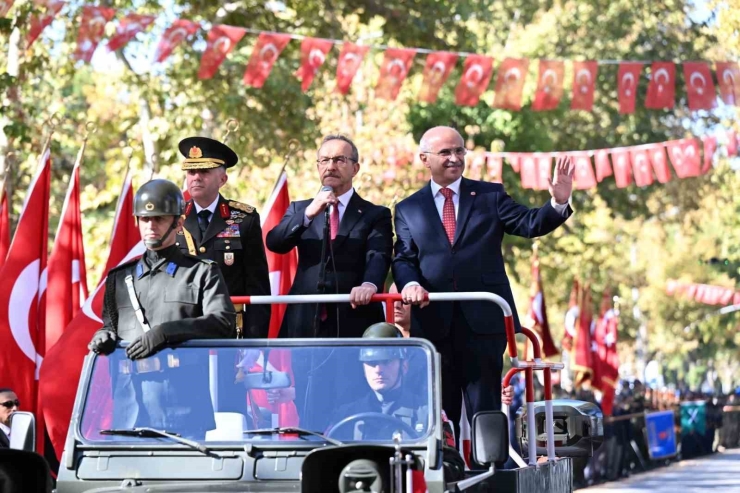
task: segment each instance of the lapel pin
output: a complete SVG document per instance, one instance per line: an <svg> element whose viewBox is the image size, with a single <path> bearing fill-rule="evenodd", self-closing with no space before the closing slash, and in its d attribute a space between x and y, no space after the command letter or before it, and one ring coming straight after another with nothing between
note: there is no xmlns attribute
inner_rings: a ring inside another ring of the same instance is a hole
<svg viewBox="0 0 740 493"><path fill-rule="evenodd" d="M362 213L362 210L360 209L358 209L358 213Z"/></svg>
<svg viewBox="0 0 740 493"><path fill-rule="evenodd" d="M470 194L471 196L475 196L476 194L476 192L475 191L471 191Z"/></svg>

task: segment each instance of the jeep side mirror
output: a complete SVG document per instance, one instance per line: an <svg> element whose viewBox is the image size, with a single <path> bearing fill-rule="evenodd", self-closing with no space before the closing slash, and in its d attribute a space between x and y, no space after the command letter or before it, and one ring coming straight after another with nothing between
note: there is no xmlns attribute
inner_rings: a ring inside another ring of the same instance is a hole
<svg viewBox="0 0 740 493"><path fill-rule="evenodd" d="M474 414L472 422L472 456L476 462L490 466L489 470L484 473L456 483L456 491L461 492L477 484L494 475L496 462L505 462L509 456L509 430L507 417L502 411L485 411Z"/></svg>
<svg viewBox="0 0 740 493"><path fill-rule="evenodd" d="M36 439L35 428L35 417L31 412L17 411L11 415L10 429L11 429L10 435L9 448L14 449L34 452Z"/></svg>
<svg viewBox="0 0 740 493"><path fill-rule="evenodd" d="M245 388L249 390L256 389L268 390L273 389L287 388L291 386L290 378L286 372L274 371L265 371L267 372L249 373L245 374L243 382Z"/></svg>

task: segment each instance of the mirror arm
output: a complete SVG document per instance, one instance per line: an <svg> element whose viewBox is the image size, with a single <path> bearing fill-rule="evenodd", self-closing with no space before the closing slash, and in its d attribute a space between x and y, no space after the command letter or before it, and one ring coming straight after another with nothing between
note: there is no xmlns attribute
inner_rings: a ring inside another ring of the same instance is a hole
<svg viewBox="0 0 740 493"><path fill-rule="evenodd" d="M455 484L457 492L463 491L491 477L495 474L495 465L491 463L489 470L482 474L460 481Z"/></svg>

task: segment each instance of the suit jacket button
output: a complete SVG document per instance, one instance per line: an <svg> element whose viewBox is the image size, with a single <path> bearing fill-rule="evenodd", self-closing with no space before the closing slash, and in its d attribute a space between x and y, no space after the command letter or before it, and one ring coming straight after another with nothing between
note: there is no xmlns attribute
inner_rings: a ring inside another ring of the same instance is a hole
<svg viewBox="0 0 740 493"><path fill-rule="evenodd" d="M230 250L230 246L227 245L225 248L226 250Z"/></svg>
<svg viewBox="0 0 740 493"><path fill-rule="evenodd" d="M176 242L176 246L180 246L179 242Z"/></svg>
<svg viewBox="0 0 740 493"><path fill-rule="evenodd" d="M200 254L201 253L205 253L206 252L206 248L203 246L202 245L199 249Z"/></svg>

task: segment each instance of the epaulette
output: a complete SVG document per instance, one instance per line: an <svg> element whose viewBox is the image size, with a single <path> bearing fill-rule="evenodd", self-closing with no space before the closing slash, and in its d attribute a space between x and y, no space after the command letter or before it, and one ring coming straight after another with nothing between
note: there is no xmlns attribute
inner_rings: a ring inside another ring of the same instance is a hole
<svg viewBox="0 0 740 493"><path fill-rule="evenodd" d="M132 265L136 263L141 259L143 255L139 255L122 264L120 264L116 266L109 270L109 274L115 272L124 268Z"/></svg>
<svg viewBox="0 0 740 493"><path fill-rule="evenodd" d="M254 212L255 208L252 206L242 203L235 201L229 201L229 206L236 209L243 211L250 214Z"/></svg>
<svg viewBox="0 0 740 493"><path fill-rule="evenodd" d="M194 261L201 262L208 264L212 264L216 262L215 261L208 259L197 257L199 256L192 255L188 253L182 252L183 257Z"/></svg>

